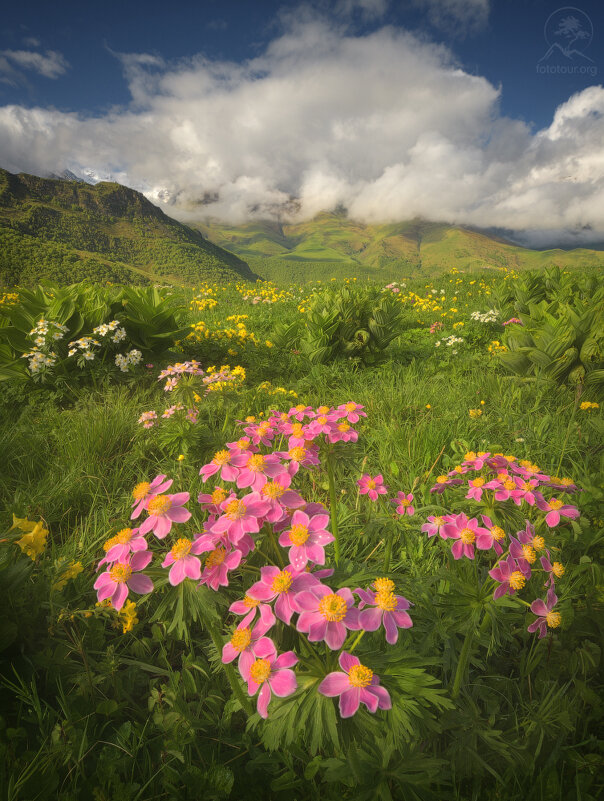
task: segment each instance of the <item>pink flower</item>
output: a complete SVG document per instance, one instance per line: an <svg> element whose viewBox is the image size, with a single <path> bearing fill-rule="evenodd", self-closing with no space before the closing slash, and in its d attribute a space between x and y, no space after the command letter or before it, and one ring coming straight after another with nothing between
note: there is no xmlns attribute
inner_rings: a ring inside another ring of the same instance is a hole
<svg viewBox="0 0 604 801"><path fill-rule="evenodd" d="M257 710L261 717L268 718L268 707L271 697L271 692L280 697L285 697L294 693L297 688L297 682L294 671L290 669L297 663L298 659L293 651L286 652L277 657L276 647L270 638L264 638L255 645L254 654L256 658L242 674L247 683L248 694L253 697L260 688L257 705Z"/></svg>
<svg viewBox="0 0 604 801"><path fill-rule="evenodd" d="M497 566L489 571L489 575L500 584L495 590L493 596L496 599L506 594L512 595L525 586L526 581L531 575L529 566L528 575L520 569L514 558L510 555L506 559L499 562Z"/></svg>
<svg viewBox="0 0 604 801"><path fill-rule="evenodd" d="M297 570L303 570L309 561L322 566L325 562L324 546L334 541L334 536L324 528L329 524L329 516L325 514L320 514L310 517L304 512L297 509L292 516L290 529L282 533L279 538L279 544L283 547L289 547L289 557L291 565Z"/></svg>
<svg viewBox="0 0 604 801"><path fill-rule="evenodd" d="M279 567L269 565L261 568L261 580L252 585L248 591L250 597L263 602L268 602L276 599L274 607L275 613L279 619L289 625L293 614L300 611L297 605L296 594L308 589L319 582L310 573L297 571L292 565L288 565L282 571Z"/></svg>
<svg viewBox="0 0 604 801"><path fill-rule="evenodd" d="M402 516L408 515L409 516L413 516L415 511L412 502L414 498L413 494L409 493L407 496L403 491L397 493L396 497L390 501L396 505L396 512Z"/></svg>
<svg viewBox="0 0 604 801"><path fill-rule="evenodd" d="M492 547L498 555L502 555L503 549L499 542L505 538L505 532L500 526L494 525L491 519L487 516L481 515L483 523L488 528L477 535L476 540L476 547L480 550L490 550Z"/></svg>
<svg viewBox="0 0 604 801"><path fill-rule="evenodd" d="M452 546L451 551L455 560L461 558L464 554L467 558L474 559L474 544L478 536L482 534L488 534L488 531L479 525L477 518L468 519L466 515L462 513L454 516L452 521L446 524L443 528L445 535L449 538L458 540Z"/></svg>
<svg viewBox="0 0 604 801"><path fill-rule="evenodd" d="M285 509L296 509L305 505L304 499L296 492L289 489L292 479L291 475L287 472L283 472L270 481L265 484L260 491L263 498L269 505L269 509L265 516L266 522L273 523L282 520L285 513Z"/></svg>
<svg viewBox="0 0 604 801"><path fill-rule="evenodd" d="M245 534L258 532L262 526L264 517L270 509L270 504L257 492L252 492L241 499L233 498L227 498L221 505L222 514L212 526L212 533L226 533L230 541L236 545Z"/></svg>
<svg viewBox="0 0 604 801"><path fill-rule="evenodd" d="M535 479L525 479L521 477L516 477L514 481L517 487L517 490L512 490L510 494L512 499L516 505L520 506L523 500L531 506L535 504L536 499L533 490L541 483Z"/></svg>
<svg viewBox="0 0 604 801"><path fill-rule="evenodd" d="M378 498L378 495L387 493L387 488L383 483L383 476L379 474L372 478L369 474L363 474L361 478L356 482L359 487L359 493L362 495L367 494L370 499L375 502Z"/></svg>
<svg viewBox="0 0 604 801"><path fill-rule="evenodd" d="M267 609L272 615L272 610L270 605L262 603L246 594L244 598L231 604L229 611L234 614L244 616L238 627L248 627L255 617L257 612L262 616L267 614Z"/></svg>
<svg viewBox="0 0 604 801"><path fill-rule="evenodd" d="M546 556L542 556L540 560L543 570L549 574L548 578L545 583L545 586L554 587L556 578L560 578L564 573L565 569L562 563L554 561L553 564L550 560L550 554L549 550L546 550Z"/></svg>
<svg viewBox="0 0 604 801"><path fill-rule="evenodd" d="M99 563L97 569L106 564L110 564L117 561L125 562L131 553L147 550L148 545L144 537L140 535L138 527L134 529L127 528L120 530L117 535L104 544L107 549L106 555Z"/></svg>
<svg viewBox="0 0 604 801"><path fill-rule="evenodd" d="M548 503L541 493L535 493L537 506L542 511L547 511L545 521L549 528L553 528L559 524L562 516L571 519L575 519L579 517L580 513L576 507L566 504L562 501L552 497Z"/></svg>
<svg viewBox="0 0 604 801"><path fill-rule="evenodd" d="M548 626L554 628L560 625L561 618L560 613L552 611L559 600L558 599L552 587L547 591L547 601L545 602L539 598L531 603L531 611L538 617L535 621L529 625L527 630L533 634L539 628L539 639L545 637Z"/></svg>
<svg viewBox="0 0 604 801"><path fill-rule="evenodd" d="M131 519L135 519L139 517L149 499L165 492L171 487L173 480L165 480L166 476L162 474L156 477L152 482L142 482L136 485L132 493L134 500L132 504L134 510L131 515Z"/></svg>
<svg viewBox="0 0 604 801"><path fill-rule="evenodd" d="M442 494L447 487L459 486L459 485L463 484L463 479L459 478L450 478L446 475L442 475L437 477L436 482L437 482L434 486L430 488L430 493Z"/></svg>
<svg viewBox="0 0 604 801"><path fill-rule="evenodd" d="M162 567L167 567L171 566L169 573L169 581L172 586L176 586L187 578L198 580L201 574L201 564L196 555L200 554L203 550L203 544L200 537L196 540L192 541L186 538L179 538L162 563Z"/></svg>
<svg viewBox="0 0 604 801"><path fill-rule="evenodd" d="M327 438L330 443L335 443L340 441L347 442L351 441L355 443L358 439L358 432L352 428L346 420L341 420L341 422L337 423L330 433L327 434Z"/></svg>
<svg viewBox="0 0 604 801"><path fill-rule="evenodd" d="M219 472L221 480L228 482L232 482L236 480L239 473L239 467L246 463L247 457L241 454L235 454L228 450L222 450L215 453L214 457L211 462L203 466L199 472L202 477L204 483L213 475Z"/></svg>
<svg viewBox="0 0 604 801"><path fill-rule="evenodd" d="M307 634L310 642L316 642L324 640L332 650L340 650L346 638L347 630L356 630L360 629L359 618L359 610L354 607L354 600L350 589L346 588L340 589L335 593L328 587L322 584L317 584L309 591L305 591L298 594L295 599L301 613L297 622L297 629Z"/></svg>
<svg viewBox="0 0 604 801"><path fill-rule="evenodd" d="M199 537L199 540L203 540L203 547L200 551L210 551L205 561L204 569L200 580L200 584L205 584L215 591L221 586L228 586L228 575L229 571L236 569L241 562L242 554L240 550L236 549L228 551L222 544L214 548L209 536Z"/></svg>
<svg viewBox="0 0 604 801"><path fill-rule="evenodd" d="M355 423L359 421L361 417L367 417L367 414L363 411L364 407L363 405L352 402L347 402L349 403L338 405L337 410L342 416L346 418L349 423Z"/></svg>
<svg viewBox="0 0 604 801"><path fill-rule="evenodd" d="M129 589L138 594L145 594L153 591L154 585L149 577L142 575L132 575L146 568L152 559L152 554L145 551L139 551L133 555L129 561L115 563L109 570L99 575L93 586L97 590L99 602L110 598L112 606L119 612L128 596Z"/></svg>
<svg viewBox="0 0 604 801"><path fill-rule="evenodd" d="M172 495L155 495L148 500L145 505L149 516L140 526L140 533L145 534L152 531L159 540L165 538L172 528L172 523L183 523L190 519L192 513L183 507L189 500L189 492L182 492Z"/></svg>
<svg viewBox="0 0 604 801"><path fill-rule="evenodd" d="M246 488L251 487L253 491L259 491L267 482L267 477L274 478L287 469L281 464L280 458L273 454L265 456L259 453L250 453L246 455L246 460L240 467L239 474L236 479L237 488Z"/></svg>
<svg viewBox="0 0 604 801"><path fill-rule="evenodd" d="M378 709L387 710L391 708L391 700L388 691L379 685L379 679L372 670L362 665L358 658L344 651L339 657L339 663L343 672L335 671L328 674L318 687L318 691L323 695L330 697L340 696L339 705L341 718L347 718L353 716L358 710L360 703L364 704L371 713L375 713Z"/></svg>
<svg viewBox="0 0 604 801"><path fill-rule="evenodd" d="M468 482L468 492L465 497L468 499L472 499L480 502L484 490L485 480L482 476L478 476L478 477L474 479L470 479Z"/></svg>
<svg viewBox="0 0 604 801"><path fill-rule="evenodd" d="M454 519L454 515L445 515L443 516L429 516L426 523L421 526L421 531L427 533L429 537L435 536L437 533L442 539L447 539L447 535L444 531L445 524L450 522Z"/></svg>
<svg viewBox="0 0 604 801"><path fill-rule="evenodd" d="M386 639L389 644L395 644L398 639L398 628L410 628L414 624L406 610L412 605L404 597L393 594L394 582L386 578L380 578L375 581L373 585L376 591L364 590L358 588L354 591L361 598L359 617L360 627L366 631L376 631L383 622L386 634ZM373 608L363 608L368 605Z"/></svg>
<svg viewBox="0 0 604 801"><path fill-rule="evenodd" d="M230 639L224 646L222 652L222 662L226 664L231 662L238 658L238 667L244 679L249 673L249 669L254 660L255 647L267 639L263 636L275 625L276 619L270 607L266 606L264 612L252 630L241 623L237 628Z"/></svg>

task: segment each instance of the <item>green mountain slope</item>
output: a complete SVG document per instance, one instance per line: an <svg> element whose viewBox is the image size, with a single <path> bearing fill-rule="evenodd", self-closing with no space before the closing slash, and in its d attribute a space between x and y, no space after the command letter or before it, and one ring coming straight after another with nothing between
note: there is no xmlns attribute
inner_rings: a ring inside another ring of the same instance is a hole
<svg viewBox="0 0 604 801"><path fill-rule="evenodd" d="M67 284L87 278L103 281L138 283L157 281L195 283L205 280L255 280L256 276L241 258L206 240L200 233L168 217L141 194L116 183L102 183L92 186L74 181L47 179L25 174L14 175L0 168L0 282L8 285L33 283L45 277Z"/></svg>
<svg viewBox="0 0 604 801"><path fill-rule="evenodd" d="M297 224L255 222L236 227L206 221L196 225L210 240L249 260L256 270L266 277L301 277L306 270L311 278L318 277L321 263L325 275L329 264L330 275L378 275L383 278L419 275L433 276L455 267L461 270L503 267L518 269L534 269L554 263L564 269L580 269L604 266L604 252L582 249L567 251L557 249L540 251L524 248L485 234L460 227L415 220L392 224L368 225L351 220L341 213L322 213L309 221Z"/></svg>

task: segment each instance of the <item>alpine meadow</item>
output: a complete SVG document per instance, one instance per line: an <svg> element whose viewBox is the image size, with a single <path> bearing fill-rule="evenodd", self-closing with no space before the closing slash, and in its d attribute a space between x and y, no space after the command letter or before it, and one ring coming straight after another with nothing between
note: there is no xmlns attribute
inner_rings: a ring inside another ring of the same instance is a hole
<svg viewBox="0 0 604 801"><path fill-rule="evenodd" d="M150 5L147 14L110 3L102 16L70 1L52 10L33 0L7 15L0 52L0 658L0 798L12 801L597 801L604 798L604 575L604 165L604 94L594 61L604 25L603 9L487 0L368 0L199 4Z"/></svg>

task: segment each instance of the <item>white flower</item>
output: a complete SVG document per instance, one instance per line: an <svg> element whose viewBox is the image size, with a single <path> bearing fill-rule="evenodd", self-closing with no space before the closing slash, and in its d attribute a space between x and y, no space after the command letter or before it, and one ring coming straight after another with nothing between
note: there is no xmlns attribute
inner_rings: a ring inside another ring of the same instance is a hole
<svg viewBox="0 0 604 801"><path fill-rule="evenodd" d="M89 361L94 360L95 356L91 351L87 350L83 352L83 356L85 359Z"/></svg>

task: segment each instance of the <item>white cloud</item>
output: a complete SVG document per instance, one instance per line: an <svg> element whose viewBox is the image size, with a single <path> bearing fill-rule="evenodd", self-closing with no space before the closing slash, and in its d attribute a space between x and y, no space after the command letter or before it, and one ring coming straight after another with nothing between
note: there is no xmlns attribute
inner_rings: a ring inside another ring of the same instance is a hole
<svg viewBox="0 0 604 801"><path fill-rule="evenodd" d="M63 55L56 51L47 50L44 54L29 50L2 50L0 53L0 70L10 75L13 71L21 69L34 71L47 78L55 79L66 72L69 65Z"/></svg>
<svg viewBox="0 0 604 801"><path fill-rule="evenodd" d="M421 215L429 219L505 228L544 239L564 235L577 242L604 240L604 88L595 85L575 95L557 109L551 126L534 134L523 122L503 117L499 111L499 90L485 79L463 72L448 49L419 40L405 31L387 27L360 37L307 15L273 40L259 57L242 64L212 61L201 56L169 65L153 54L131 54L120 57L133 99L130 107L97 117L9 106L0 109L0 164L10 170L36 172L89 169L144 191L155 201L169 200L166 212L186 220L211 215L233 222L275 215L303 219L342 203L353 217L368 221L393 221Z"/></svg>
<svg viewBox="0 0 604 801"><path fill-rule="evenodd" d="M434 27L460 37L473 34L484 28L488 21L490 6L490 0L412 0L413 4L424 11L427 19Z"/></svg>

